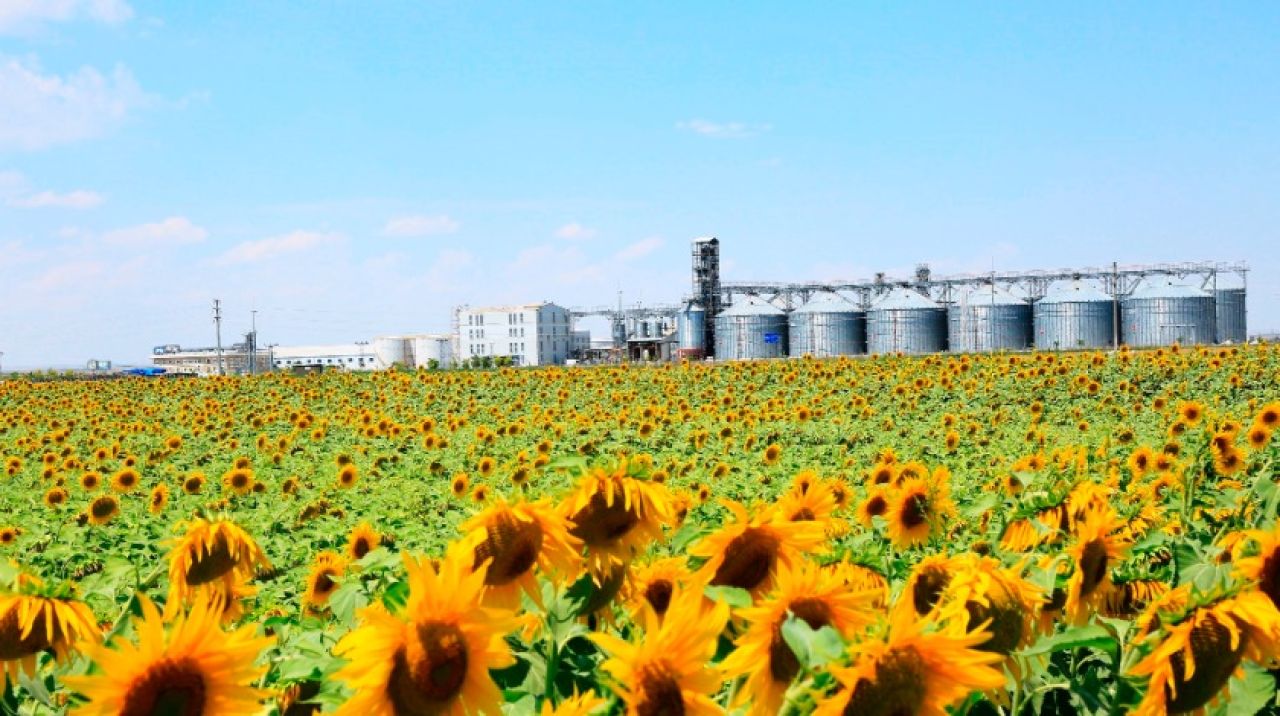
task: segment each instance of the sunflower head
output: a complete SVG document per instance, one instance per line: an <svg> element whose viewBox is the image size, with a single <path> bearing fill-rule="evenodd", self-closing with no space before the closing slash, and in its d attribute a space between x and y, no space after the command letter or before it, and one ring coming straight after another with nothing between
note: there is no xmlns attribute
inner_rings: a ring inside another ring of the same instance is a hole
<svg viewBox="0 0 1280 716"><path fill-rule="evenodd" d="M119 503L115 497L110 495L102 495L93 500L86 511L89 523L95 525L104 525L112 521L119 513Z"/></svg>
<svg viewBox="0 0 1280 716"><path fill-rule="evenodd" d="M773 584L777 568L782 564L790 565L801 561L804 555L821 547L827 541L821 524L805 521L796 522L783 519L773 510L759 509L754 516L749 516L746 508L736 502L723 501L735 520L690 547L689 554L708 558L698 572L698 578L707 584L745 589L757 595L765 593Z"/></svg>
<svg viewBox="0 0 1280 716"><path fill-rule="evenodd" d="M47 585L36 577L19 573L12 590L0 594L0 663L10 679L16 684L19 671L33 677L36 672L37 659L42 651L52 651L58 661L62 661L68 652L101 638L94 616L86 605L75 598L73 587L67 584Z"/></svg>
<svg viewBox="0 0 1280 716"><path fill-rule="evenodd" d="M485 596L485 602L513 609L519 606L519 594L523 591L536 601L540 600L540 590L536 584L535 567L557 578L571 579L577 575L580 561L581 542L570 534L563 516L551 507L548 501L511 503L500 499L462 525L472 547L474 570L487 565L485 582L489 587Z"/></svg>
<svg viewBox="0 0 1280 716"><path fill-rule="evenodd" d="M569 532L585 546L589 566L597 576L607 573L612 565L627 563L644 548L661 539L664 525L672 523L672 496L666 486L647 479L648 472L635 466L624 457L615 464L591 468L580 480L576 489L561 506L561 512L571 525Z"/></svg>
<svg viewBox="0 0 1280 716"><path fill-rule="evenodd" d="M343 557L332 551L326 551L318 554L312 566L307 581L307 585L303 598L304 603L312 608L321 609L326 606L330 597L339 585L337 578L343 577L346 567L346 562Z"/></svg>
<svg viewBox="0 0 1280 716"><path fill-rule="evenodd" d="M169 554L169 570L170 592L166 608L171 616L180 605L193 601L203 601L195 597L202 594L209 598L216 597L228 606L245 583L252 578L258 569L269 569L270 565L265 555L250 535L233 522L223 519L208 520L199 519L187 524L185 534L175 542Z"/></svg>
<svg viewBox="0 0 1280 716"><path fill-rule="evenodd" d="M358 561L381 544L381 535L366 522L362 522L348 534L346 549L348 557L354 561Z"/></svg>

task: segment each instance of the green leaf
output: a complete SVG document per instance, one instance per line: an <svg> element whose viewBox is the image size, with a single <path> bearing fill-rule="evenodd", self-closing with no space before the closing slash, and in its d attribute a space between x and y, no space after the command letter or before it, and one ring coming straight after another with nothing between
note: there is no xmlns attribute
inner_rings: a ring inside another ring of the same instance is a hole
<svg viewBox="0 0 1280 716"><path fill-rule="evenodd" d="M1276 680L1270 673L1256 664L1250 662L1245 664L1243 678L1234 678L1230 681L1229 688L1230 699L1226 707L1226 716L1253 716L1271 703L1275 697L1276 687Z"/></svg>
<svg viewBox="0 0 1280 716"><path fill-rule="evenodd" d="M1109 652L1115 652L1118 648L1118 644L1113 636L1102 626L1094 624L1073 628L1048 638L1038 640L1033 646L1022 652L1023 656L1030 656L1084 648L1105 650Z"/></svg>
<svg viewBox="0 0 1280 716"><path fill-rule="evenodd" d="M400 612L407 603L409 597L410 589L408 584L405 580L400 580L389 585L383 594L381 599L384 606L393 614Z"/></svg>
<svg viewBox="0 0 1280 716"><path fill-rule="evenodd" d="M747 608L751 606L753 602L750 594L747 590L735 587L727 586L707 586L704 590L704 594L714 601L723 601L733 608Z"/></svg>
<svg viewBox="0 0 1280 716"><path fill-rule="evenodd" d="M329 606L334 616L343 623L351 624L354 620L356 611L368 605L368 599L363 591L362 586L358 580L353 580L343 583L330 597Z"/></svg>
<svg viewBox="0 0 1280 716"><path fill-rule="evenodd" d="M832 627L825 625L816 631L805 621L789 614L781 629L782 636L802 665L812 671L825 666L842 655L845 649L844 640Z"/></svg>

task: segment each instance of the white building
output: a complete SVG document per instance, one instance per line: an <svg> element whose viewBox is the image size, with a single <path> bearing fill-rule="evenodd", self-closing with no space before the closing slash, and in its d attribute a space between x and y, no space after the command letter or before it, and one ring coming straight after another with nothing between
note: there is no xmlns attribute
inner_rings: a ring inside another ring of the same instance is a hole
<svg viewBox="0 0 1280 716"><path fill-rule="evenodd" d="M153 348L152 364L156 366L165 368L168 373L196 375L203 377L218 375L245 375L251 371L259 373L267 372L271 363L268 350L260 348L252 358L247 346L241 342L222 349L221 356L215 347L186 348L173 344Z"/></svg>
<svg viewBox="0 0 1280 716"><path fill-rule="evenodd" d="M569 309L547 302L521 305L482 307L461 307L457 310L458 324L458 359L463 361L475 358L507 356L516 366L563 365L573 349L574 339Z"/></svg>
<svg viewBox="0 0 1280 716"><path fill-rule="evenodd" d="M273 346L272 351L272 364L274 369L288 371L325 370L364 371L385 369L391 366L381 360L368 343L299 346Z"/></svg>

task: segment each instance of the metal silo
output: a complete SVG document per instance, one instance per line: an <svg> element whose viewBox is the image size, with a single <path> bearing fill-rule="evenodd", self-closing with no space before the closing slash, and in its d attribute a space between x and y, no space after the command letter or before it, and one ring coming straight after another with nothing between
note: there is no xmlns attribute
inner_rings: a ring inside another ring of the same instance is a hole
<svg viewBox="0 0 1280 716"><path fill-rule="evenodd" d="M789 351L792 356L811 355L817 357L860 354L866 353L866 313L850 301L835 293L824 293L813 297L803 306L789 314Z"/></svg>
<svg viewBox="0 0 1280 716"><path fill-rule="evenodd" d="M905 288L895 288L876 301L867 312L867 331L869 352L878 354L899 352L910 353L932 353L947 350L947 314L946 309L919 293Z"/></svg>
<svg viewBox="0 0 1280 716"><path fill-rule="evenodd" d="M786 357L787 353L788 321L785 313L767 302L756 297L747 296L739 299L733 305L716 316L714 327L717 358L731 360L743 360Z"/></svg>
<svg viewBox="0 0 1280 716"><path fill-rule="evenodd" d="M1036 349L1053 350L1088 349L1112 347L1115 341L1115 302L1110 295L1079 281L1059 285L1034 304L1034 341Z"/></svg>
<svg viewBox="0 0 1280 716"><path fill-rule="evenodd" d="M690 357L701 357L705 355L706 313L701 304L696 301L690 301L677 316L678 346L682 355Z"/></svg>
<svg viewBox="0 0 1280 716"><path fill-rule="evenodd" d="M1216 313L1216 343L1244 343L1247 339L1246 308L1246 290L1241 288L1216 289L1213 294L1215 299Z"/></svg>
<svg viewBox="0 0 1280 716"><path fill-rule="evenodd" d="M1199 289L1167 280L1147 282L1121 300L1121 334L1124 343L1133 347L1164 346L1176 343L1185 345L1213 343L1215 338L1216 314L1214 296Z"/></svg>
<svg viewBox="0 0 1280 716"><path fill-rule="evenodd" d="M1032 308L1028 302L997 286L989 284L964 293L958 302L947 308L949 349L953 352L978 352L998 350L1022 350L1030 347L1032 328Z"/></svg>

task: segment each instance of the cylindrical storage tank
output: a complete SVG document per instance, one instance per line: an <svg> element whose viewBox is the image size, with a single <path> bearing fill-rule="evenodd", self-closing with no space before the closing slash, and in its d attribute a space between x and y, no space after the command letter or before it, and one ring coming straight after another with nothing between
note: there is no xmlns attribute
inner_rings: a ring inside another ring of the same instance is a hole
<svg viewBox="0 0 1280 716"><path fill-rule="evenodd" d="M439 367L444 368L452 366L452 347L449 336L432 335L413 336L411 340L412 350L413 368L427 368L432 360L436 361Z"/></svg>
<svg viewBox="0 0 1280 716"><path fill-rule="evenodd" d="M1032 307L1028 302L995 285L986 285L963 294L957 303L948 307L948 335L949 349L953 352L982 352L1000 350L1022 350L1031 346L1032 322Z"/></svg>
<svg viewBox="0 0 1280 716"><path fill-rule="evenodd" d="M690 301L677 317L678 341L679 348L689 354L702 355L705 351L705 337L706 315L705 309L697 301Z"/></svg>
<svg viewBox="0 0 1280 716"><path fill-rule="evenodd" d="M409 363L407 354L408 342L404 336L384 336L374 338L372 344L373 352L380 364L380 367L389 368L397 364L407 366Z"/></svg>
<svg viewBox="0 0 1280 716"><path fill-rule="evenodd" d="M740 299L716 317L714 327L717 358L729 360L747 360L785 357L787 353L788 319L783 311L757 297L748 296Z"/></svg>
<svg viewBox="0 0 1280 716"><path fill-rule="evenodd" d="M866 313L854 304L836 293L824 293L813 297L803 306L789 314L789 351L792 356L810 355L817 357L863 354L867 351L866 326Z"/></svg>
<svg viewBox="0 0 1280 716"><path fill-rule="evenodd" d="M1246 306L1246 288L1226 288L1214 290L1216 317L1216 343L1243 343L1247 341Z"/></svg>
<svg viewBox="0 0 1280 716"><path fill-rule="evenodd" d="M1200 289L1166 280L1159 280L1144 283L1121 301L1121 337L1124 344L1136 347L1166 346L1178 343L1183 345L1210 344L1214 342L1216 330L1216 311L1214 296Z"/></svg>
<svg viewBox="0 0 1280 716"><path fill-rule="evenodd" d="M615 345L619 346L626 343L628 334L627 323L625 320L619 319L612 322L612 338Z"/></svg>
<svg viewBox="0 0 1280 716"><path fill-rule="evenodd" d="M947 347L947 310L918 292L904 288L896 288L891 290L872 305L867 312L867 339L869 353L882 354L900 352L914 354L932 353L945 351Z"/></svg>
<svg viewBox="0 0 1280 716"><path fill-rule="evenodd" d="M1034 341L1036 349L1049 350L1091 349L1112 347L1115 342L1115 303L1112 297L1100 290L1076 280L1051 290L1034 305Z"/></svg>

